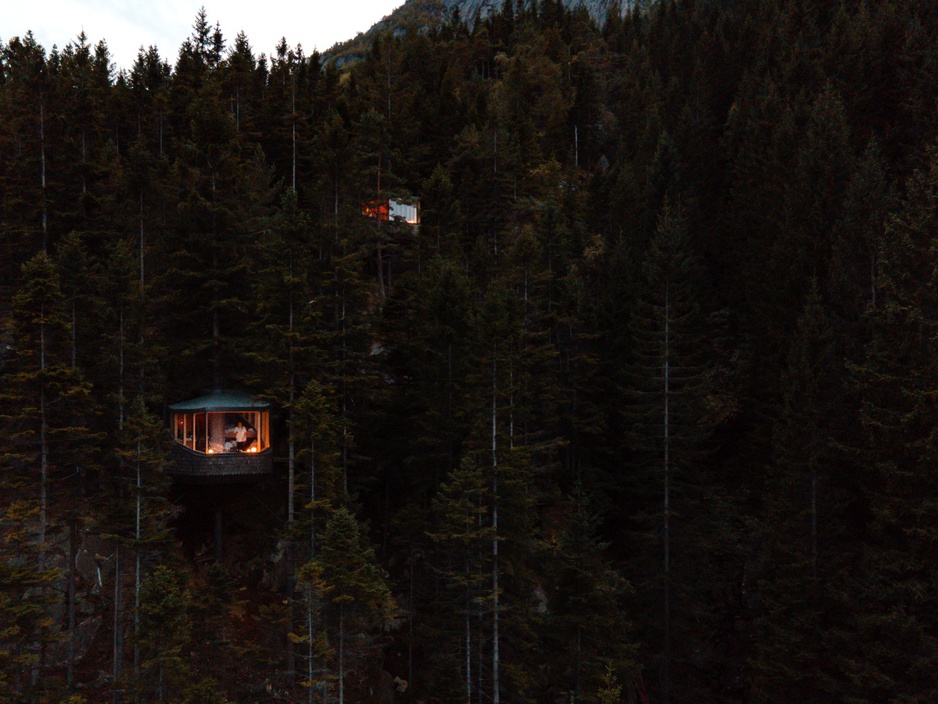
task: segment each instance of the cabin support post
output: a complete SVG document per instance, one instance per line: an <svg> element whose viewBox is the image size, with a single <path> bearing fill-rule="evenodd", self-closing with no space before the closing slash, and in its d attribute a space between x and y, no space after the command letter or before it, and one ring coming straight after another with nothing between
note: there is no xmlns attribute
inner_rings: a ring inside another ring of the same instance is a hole
<svg viewBox="0 0 938 704"><path fill-rule="evenodd" d="M222 542L223 536L223 517L221 504L219 503L215 505L214 528L214 542L215 562L221 565L222 559L222 554L223 546Z"/></svg>

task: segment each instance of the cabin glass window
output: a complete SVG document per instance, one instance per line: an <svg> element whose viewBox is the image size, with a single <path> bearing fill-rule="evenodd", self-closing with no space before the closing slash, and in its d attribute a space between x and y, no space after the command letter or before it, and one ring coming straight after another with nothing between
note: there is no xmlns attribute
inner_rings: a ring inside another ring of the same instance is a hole
<svg viewBox="0 0 938 704"><path fill-rule="evenodd" d="M209 454L238 452L257 453L269 447L269 413L252 411L225 411L223 412L191 413L178 413L173 416L173 434L176 441L193 450Z"/></svg>

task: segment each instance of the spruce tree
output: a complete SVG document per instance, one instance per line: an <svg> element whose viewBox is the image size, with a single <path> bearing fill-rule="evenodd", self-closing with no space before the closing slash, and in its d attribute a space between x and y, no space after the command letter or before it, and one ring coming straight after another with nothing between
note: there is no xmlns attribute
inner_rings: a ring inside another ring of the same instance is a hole
<svg viewBox="0 0 938 704"><path fill-rule="evenodd" d="M708 322L702 311L701 267L691 247L685 219L681 210L666 203L643 264L644 283L631 313L632 362L628 369L625 416L633 455L627 500L631 507L631 522L641 537L633 549L641 556L643 579L634 581L642 606L662 614L659 624L647 624L654 636L645 636L660 649L654 659L660 679L662 701L683 696L683 687L691 687L697 673L688 660L699 649L701 615L697 613L703 594L695 585L696 577L706 564L712 533L706 499L712 488L704 463L707 439L712 431L710 373L715 360L709 359L705 342Z"/></svg>
<svg viewBox="0 0 938 704"><path fill-rule="evenodd" d="M935 326L935 207L938 202L938 150L927 151L927 163L908 180L906 195L897 211L888 219L876 280L877 306L868 308L867 321L872 334L866 358L856 368L861 404L860 418L865 440L859 466L868 520L863 548L855 574L862 575L850 594L853 607L851 648L840 658L841 667L851 675L850 695L854 701L869 702L884 698L922 703L936 696L936 681L928 664L936 652L934 591L935 569L931 556L936 549L933 527L938 519L938 489L933 468L935 453L935 411L933 393L936 379Z"/></svg>
<svg viewBox="0 0 938 704"><path fill-rule="evenodd" d="M786 372L781 383L785 400L774 433L773 461L765 480L758 590L760 601L752 664L753 672L752 695L756 701L802 701L823 692L833 699L840 694L831 686L837 677L832 653L844 644L836 642L846 624L841 621L838 595L844 590L844 575L857 548L846 533L849 498L858 489L837 448L837 439L848 424L842 416L844 370L838 359L830 317L816 290L812 289L791 344Z"/></svg>
<svg viewBox="0 0 938 704"><path fill-rule="evenodd" d="M175 699L179 692L186 686L189 669L185 649L189 643L191 627L189 611L192 596L185 584L184 577L180 569L164 564L157 567L141 585L139 596L139 627L136 641L140 651L140 676L132 683L135 691L158 701Z"/></svg>
<svg viewBox="0 0 938 704"><path fill-rule="evenodd" d="M363 659L369 640L366 635L375 628L382 626L394 617L395 606L382 571L375 561L373 549L368 546L356 519L346 507L339 507L330 518L326 526L317 556L302 569L307 580L314 583L320 593L324 593L332 615L330 621L336 649L335 676L337 680L337 695L339 704L344 704L348 672L364 670Z"/></svg>

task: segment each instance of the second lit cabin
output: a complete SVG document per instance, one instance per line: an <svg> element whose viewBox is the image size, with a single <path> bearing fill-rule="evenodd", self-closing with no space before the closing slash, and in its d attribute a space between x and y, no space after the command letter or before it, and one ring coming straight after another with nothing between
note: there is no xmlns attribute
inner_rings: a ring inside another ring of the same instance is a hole
<svg viewBox="0 0 938 704"><path fill-rule="evenodd" d="M214 388L208 395L171 405L169 411L175 442L172 455L174 466L171 473L178 482L219 482L249 479L270 473L272 469L272 451L270 445L270 419L269 404L242 392Z"/></svg>
<svg viewBox="0 0 938 704"><path fill-rule="evenodd" d="M419 226L420 220L420 202L416 199L412 204L390 199L368 201L362 205L362 215L375 220L392 223L398 222L415 228Z"/></svg>

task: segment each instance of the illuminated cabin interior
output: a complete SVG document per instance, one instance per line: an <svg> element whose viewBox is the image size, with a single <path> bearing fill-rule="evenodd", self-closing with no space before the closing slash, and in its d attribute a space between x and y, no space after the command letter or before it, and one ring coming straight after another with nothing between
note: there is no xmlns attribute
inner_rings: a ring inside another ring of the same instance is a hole
<svg viewBox="0 0 938 704"><path fill-rule="evenodd" d="M362 215L369 218L385 222L399 222L414 227L420 226L420 205L419 200L409 203L390 199L374 200L362 204Z"/></svg>
<svg viewBox="0 0 938 704"><path fill-rule="evenodd" d="M215 389L206 395L169 406L170 421L174 439L172 473L177 480L203 481L236 480L269 473L272 469L272 451L270 445L270 419L269 404L242 392L222 389Z"/></svg>

